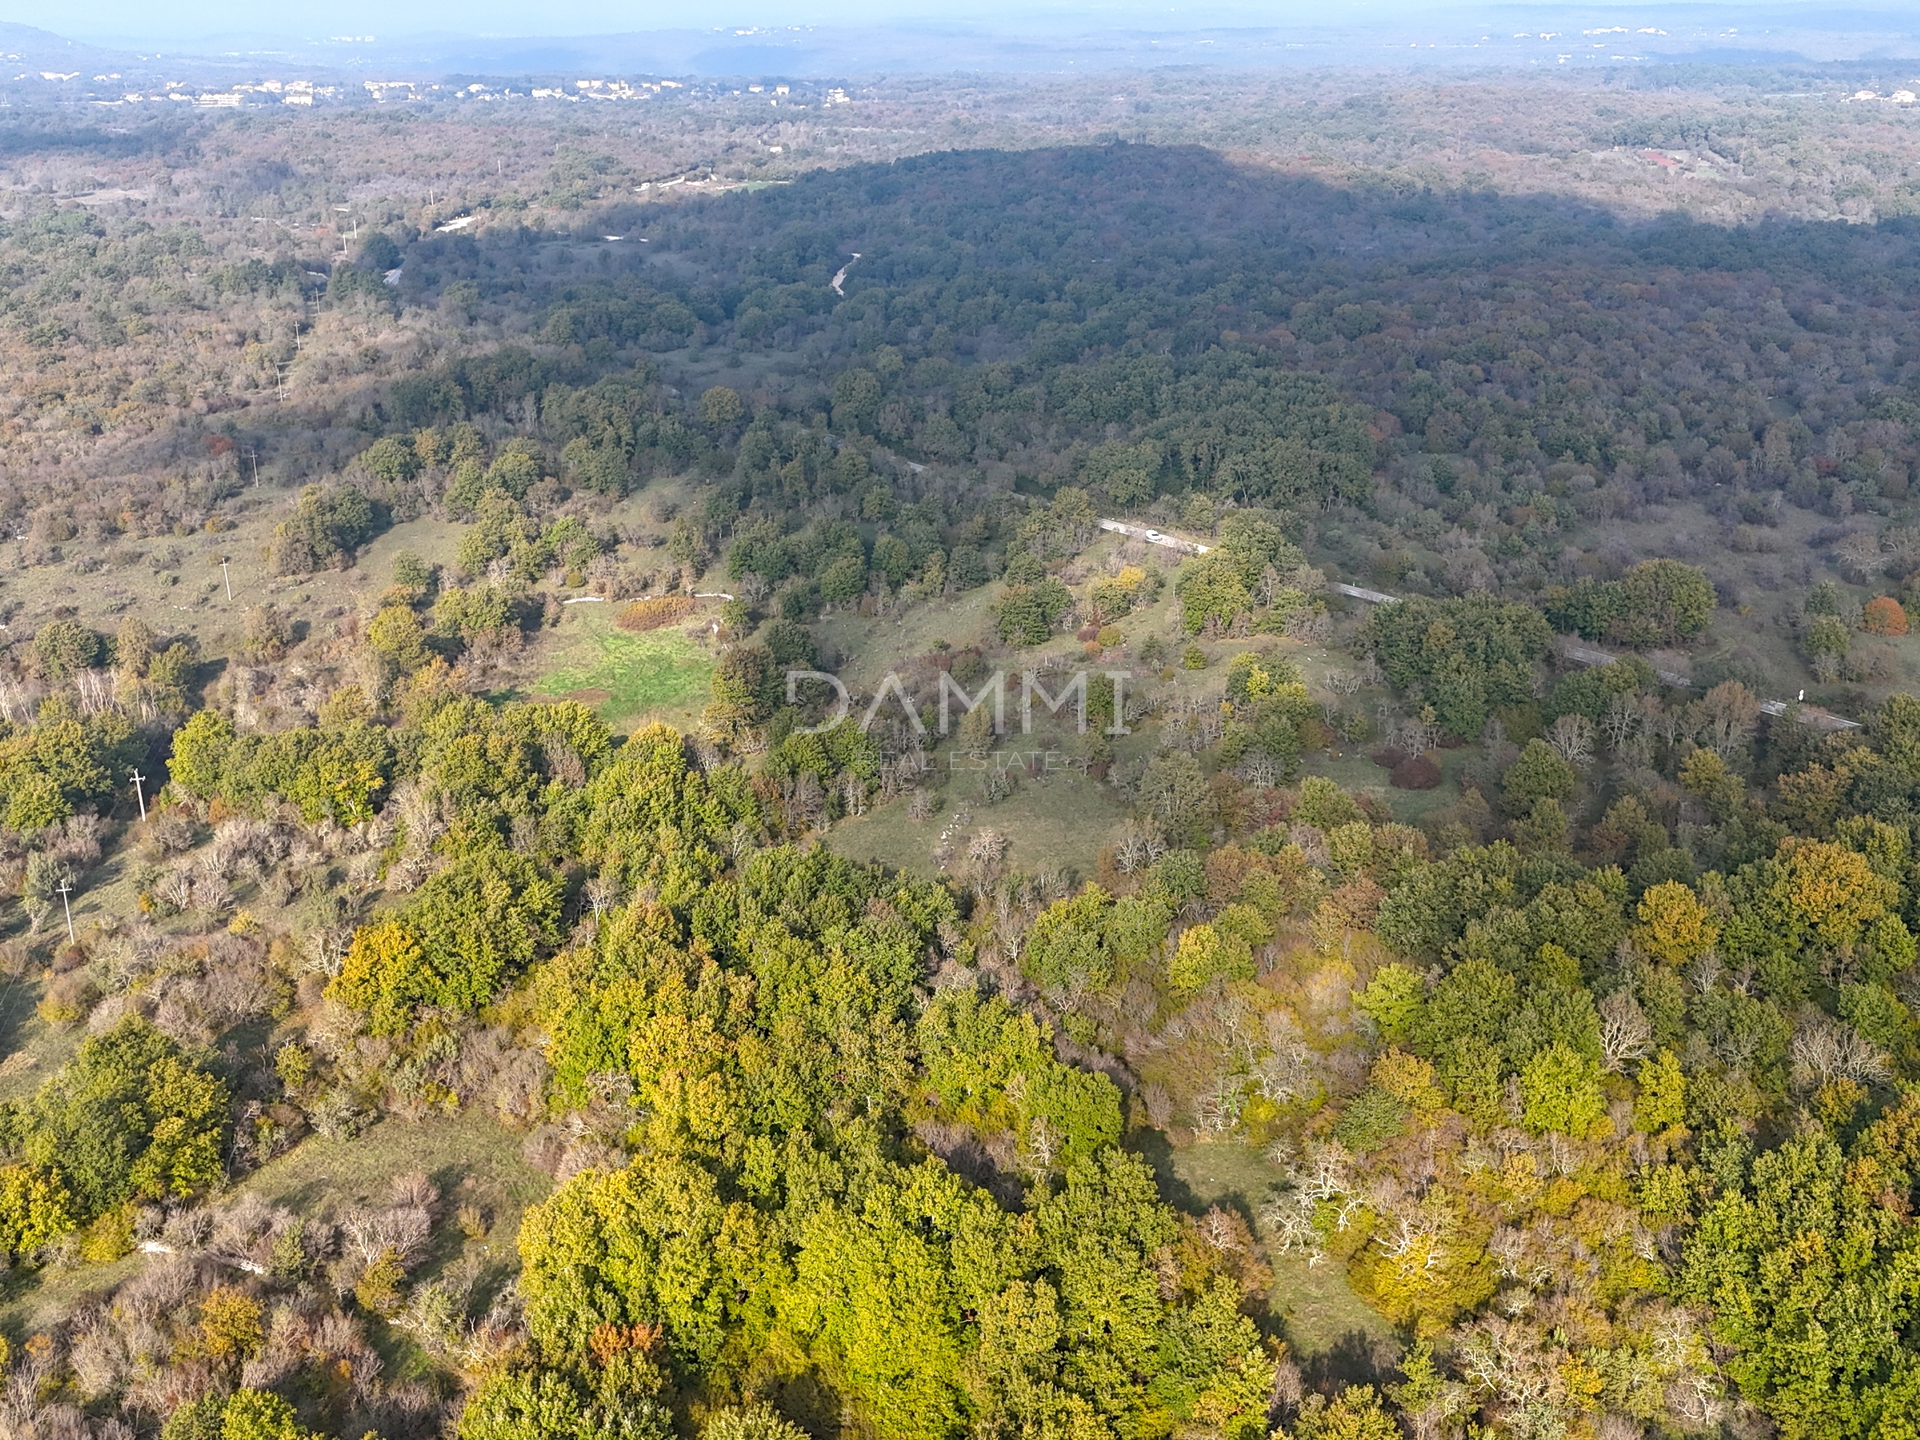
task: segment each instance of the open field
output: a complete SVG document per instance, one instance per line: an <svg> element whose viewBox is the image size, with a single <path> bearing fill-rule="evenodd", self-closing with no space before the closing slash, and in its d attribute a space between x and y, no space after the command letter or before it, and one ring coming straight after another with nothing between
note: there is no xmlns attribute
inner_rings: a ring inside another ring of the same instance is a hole
<svg viewBox="0 0 1920 1440"><path fill-rule="evenodd" d="M1007 863L1020 870L1067 869L1084 880L1094 875L1098 852L1129 813L1122 799L1109 787L1080 775L1058 774L1041 781L1019 781L1010 798L988 806L978 798L979 780L974 771L955 771L939 795L943 803L928 820L916 824L908 818L905 804L890 804L835 824L826 841L835 851L852 859L880 862L922 874L936 873L931 854L945 825L963 804L973 817L961 834L992 827L1010 839Z"/></svg>
<svg viewBox="0 0 1920 1440"><path fill-rule="evenodd" d="M714 664L713 650L688 634L700 621L633 635L615 625L621 603L567 605L559 625L539 637L523 667L535 673L526 693L543 698L573 699L593 707L612 728L623 733L646 721L658 720L688 728L706 702Z"/></svg>

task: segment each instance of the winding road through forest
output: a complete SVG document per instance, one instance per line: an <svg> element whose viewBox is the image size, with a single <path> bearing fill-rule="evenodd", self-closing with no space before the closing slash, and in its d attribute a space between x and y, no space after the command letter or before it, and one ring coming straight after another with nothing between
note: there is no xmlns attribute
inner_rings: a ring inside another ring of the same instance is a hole
<svg viewBox="0 0 1920 1440"><path fill-rule="evenodd" d="M1152 528L1103 517L1098 522L1101 529L1174 550L1182 554L1205 555L1213 548L1200 542L1173 536ZM1863 729L1859 722L1795 702L1764 700L1759 702L1760 711L1775 718L1795 711L1800 721L1828 731ZM1579 665L1596 666L1612 663L1617 657L1605 651L1568 642L1561 646L1563 656ZM1335 592L1368 604L1396 603L1400 597L1338 581L1329 581L1329 587ZM1691 678L1678 672L1656 669L1654 673L1665 684L1678 687L1691 687Z"/></svg>

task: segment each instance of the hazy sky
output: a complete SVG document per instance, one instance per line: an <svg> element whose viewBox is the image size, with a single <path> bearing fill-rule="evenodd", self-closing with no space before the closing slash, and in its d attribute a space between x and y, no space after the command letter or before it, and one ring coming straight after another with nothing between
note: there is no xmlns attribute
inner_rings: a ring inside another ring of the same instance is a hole
<svg viewBox="0 0 1920 1440"><path fill-rule="evenodd" d="M1038 21L1079 20L1094 29L1110 25L1161 27L1339 22L1442 9L1480 8L1440 0L1202 0L1172 5L1163 0L1119 0L1099 5L1077 0L701 0L697 5L656 0L325 0L321 5L275 8L252 0L0 0L0 19L37 26L71 37L101 42L185 40L223 34L279 35L300 40L367 34L380 38L433 31L519 36L585 34L663 29L955 21L1024 28ZM1588 0L1577 7L1583 13L1651 16L1681 8L1661 0L1629 0L1617 6ZM1771 0L1764 10L1834 8L1818 0ZM1754 6L1714 6L1728 16L1754 12ZM1862 9L1898 9L1886 0L1870 0ZM1529 10L1557 8L1548 1Z"/></svg>

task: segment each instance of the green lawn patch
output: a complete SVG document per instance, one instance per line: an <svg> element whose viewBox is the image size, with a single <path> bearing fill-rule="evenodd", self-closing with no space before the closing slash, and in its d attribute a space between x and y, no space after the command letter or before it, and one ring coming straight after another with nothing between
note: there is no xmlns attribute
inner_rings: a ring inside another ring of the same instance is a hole
<svg viewBox="0 0 1920 1440"><path fill-rule="evenodd" d="M539 697L575 699L594 708L611 726L623 729L642 720L688 721L706 702L714 666L711 653L676 627L631 635L613 624L619 605L572 606L539 658L543 667L530 689Z"/></svg>

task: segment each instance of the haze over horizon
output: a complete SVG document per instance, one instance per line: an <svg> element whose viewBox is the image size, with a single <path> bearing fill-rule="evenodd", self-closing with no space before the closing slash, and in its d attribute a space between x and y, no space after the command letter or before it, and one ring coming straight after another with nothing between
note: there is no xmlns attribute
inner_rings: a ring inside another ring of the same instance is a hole
<svg viewBox="0 0 1920 1440"><path fill-rule="evenodd" d="M1402 0L1338 0L1332 5L1216 0L1179 4L1150 0L1016 4L1003 0L964 5L952 0L733 0L723 14L704 14L691 23L684 7L649 1L569 0L532 10L511 0L413 0L397 5L351 0L330 7L323 22L267 15L245 0L199 0L157 8L124 0L82 0L69 6L31 0L0 9L0 20L40 28L64 38L107 47L313 45L385 45L431 37L459 37L485 41L556 39L663 32L732 33L862 29L958 31L979 35L1282 29L1367 31L1404 24L1466 29L1484 23L1497 29L1524 16L1646 23L1665 17L1731 36L1785 30L1882 36L1920 31L1912 9L1878 2L1836 8L1799 0L1753 5L1644 0L1623 4L1464 5ZM1890 53L1882 38L1860 53Z"/></svg>

